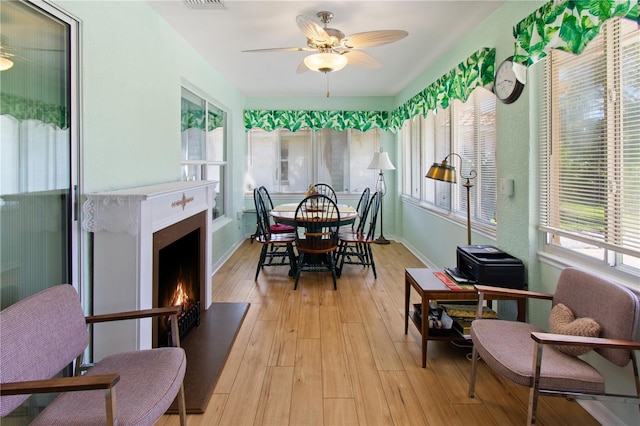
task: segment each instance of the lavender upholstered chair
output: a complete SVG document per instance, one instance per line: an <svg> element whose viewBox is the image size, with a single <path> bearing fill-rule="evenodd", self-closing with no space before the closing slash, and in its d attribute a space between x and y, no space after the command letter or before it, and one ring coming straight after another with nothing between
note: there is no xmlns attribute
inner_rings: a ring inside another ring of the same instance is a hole
<svg viewBox="0 0 640 426"><path fill-rule="evenodd" d="M89 317L85 318L77 293L71 285L64 284L49 288L16 303L0 312L0 416L4 417L18 407L33 393L62 392L35 419L31 425L153 425L165 412L178 395L181 425L186 424L183 383L186 366L186 358L183 348L173 347L134 351L108 356L78 377L52 378L76 359L76 371L80 371L81 358L89 341L87 324L118 319L133 319L148 316L171 315L174 325L181 307L173 307Z"/></svg>
<svg viewBox="0 0 640 426"><path fill-rule="evenodd" d="M640 316L640 303L637 296L630 290L598 276L573 268L567 268L561 272L554 295L476 285L479 295L479 307L483 304L484 295L508 294L513 296L552 300L553 307L561 302L574 313L576 318L591 318L599 324L601 329L599 337L581 337L569 335L545 333L542 329L530 324L513 321L477 319L472 322L471 333L473 344L473 361L470 381L469 396L474 398L478 353L490 368L514 383L531 388L528 411L528 424L535 424L538 395L569 396L576 398L615 400L640 404L640 380L634 351L640 349L640 342L634 341ZM631 360L636 387L636 395L614 395L605 393L605 378L600 372L579 357L566 354L555 348L559 344L573 347L589 347L610 362L624 368Z"/></svg>

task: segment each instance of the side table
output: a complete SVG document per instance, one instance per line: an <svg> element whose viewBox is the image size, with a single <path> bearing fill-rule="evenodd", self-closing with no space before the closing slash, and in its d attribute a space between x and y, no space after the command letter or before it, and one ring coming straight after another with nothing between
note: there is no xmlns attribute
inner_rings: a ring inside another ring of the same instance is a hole
<svg viewBox="0 0 640 426"><path fill-rule="evenodd" d="M405 334L408 334L409 317L413 321L422 337L422 367L425 368L427 359L427 344L428 340L464 340L464 337L455 335L443 336L429 336L428 314L429 310L429 304L431 300L473 300L477 301L478 295L475 289L470 289L452 290L435 276L433 272L444 272L440 269L418 268L407 268L405 271ZM518 306L518 321L524 321L526 316L526 299L507 296L493 296L484 298L487 300L517 300ZM422 308L423 313L420 317L416 315L415 311L409 311L411 288L415 290L421 298Z"/></svg>

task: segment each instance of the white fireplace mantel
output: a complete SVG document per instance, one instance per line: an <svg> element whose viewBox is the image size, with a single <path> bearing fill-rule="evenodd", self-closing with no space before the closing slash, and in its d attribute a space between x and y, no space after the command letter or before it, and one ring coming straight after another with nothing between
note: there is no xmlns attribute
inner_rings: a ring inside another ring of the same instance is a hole
<svg viewBox="0 0 640 426"><path fill-rule="evenodd" d="M203 308L208 309L212 302L211 275L211 226L212 210L215 206L215 181L180 181L150 186L90 194L83 205L83 227L94 234L93 255L93 313L97 314L153 308L153 233L203 211L207 211L205 255L205 294L201 296ZM96 324L94 330L94 360L99 360L110 354L128 350L146 349L152 347L152 328L151 319L110 324Z"/></svg>

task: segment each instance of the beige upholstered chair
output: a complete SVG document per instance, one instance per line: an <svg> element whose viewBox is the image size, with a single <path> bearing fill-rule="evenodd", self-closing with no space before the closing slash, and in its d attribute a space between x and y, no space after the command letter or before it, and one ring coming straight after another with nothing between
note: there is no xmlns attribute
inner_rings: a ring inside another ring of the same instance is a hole
<svg viewBox="0 0 640 426"><path fill-rule="evenodd" d="M473 362L470 381L469 396L474 397L478 355L493 370L513 382L531 388L528 409L528 424L535 424L537 403L539 395L566 396L576 398L610 400L640 404L640 380L634 351L640 349L640 342L635 341L637 325L640 320L640 303L637 296L629 289L592 274L573 268L562 270L554 295L477 285L480 308L485 295L508 294L515 296L552 300L551 326L559 329L564 333L582 333L586 330L592 330L599 337L587 337L563 334L551 334L533 325L521 322L500 320L477 319L472 322L471 333L473 344ZM593 350L618 367L625 367L631 360L636 388L636 395L615 395L606 392L604 376L596 369L579 357L565 353L576 349ZM559 325L555 313L563 310L574 315ZM594 328L585 327L592 324Z"/></svg>
<svg viewBox="0 0 640 426"><path fill-rule="evenodd" d="M33 393L61 393L33 420L32 425L154 425L163 415L177 397L181 424L186 425L186 416L183 383L186 367L185 351L179 347L179 338L174 342L178 346L126 352L108 356L86 370L79 368L89 340L87 324L107 321L171 315L173 336L178 336L177 317L181 310L179 306L85 317L77 293L71 285L63 284L43 290L0 311L0 416L4 417L21 405ZM75 371L85 373L75 377L57 377L58 373L75 360Z"/></svg>

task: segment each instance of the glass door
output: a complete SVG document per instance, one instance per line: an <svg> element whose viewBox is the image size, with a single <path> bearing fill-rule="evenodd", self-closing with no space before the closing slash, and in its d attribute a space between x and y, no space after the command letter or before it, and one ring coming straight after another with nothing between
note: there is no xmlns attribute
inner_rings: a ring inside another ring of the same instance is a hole
<svg viewBox="0 0 640 426"><path fill-rule="evenodd" d="M72 116L73 87L71 46L76 30L71 20L45 3L3 0L1 9L0 74L0 265L1 307L3 308L45 288L62 283L73 283L75 276L71 253L75 248L72 213L75 166L72 160L76 154L74 146L76 121Z"/></svg>

